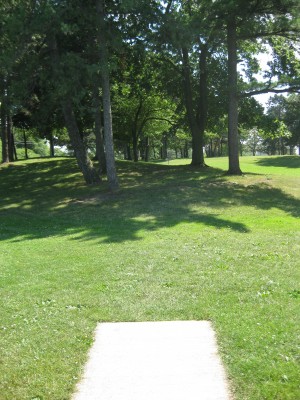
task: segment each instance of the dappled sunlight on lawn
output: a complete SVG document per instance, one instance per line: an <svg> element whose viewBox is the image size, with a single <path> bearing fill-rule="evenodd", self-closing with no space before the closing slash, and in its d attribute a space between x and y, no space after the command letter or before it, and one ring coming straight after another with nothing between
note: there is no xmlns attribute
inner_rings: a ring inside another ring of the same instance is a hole
<svg viewBox="0 0 300 400"><path fill-rule="evenodd" d="M268 175L271 167L254 166L257 172L237 177L228 176L218 168L196 169L186 165L173 166L141 163L118 162L118 169L122 190L116 194L109 193L106 181L98 187L85 186L74 160L54 160L30 162L0 169L0 195L1 291L3 300L1 333L4 363L14 374L20 360L26 359L28 372L39 380L41 388L47 387L38 377L46 377L53 362L57 379L62 376L68 383L83 364L93 337L93 329L98 321L191 320L211 319L222 338L221 348L224 359L231 367L249 374L256 370L268 380L271 359L274 374L287 375L290 382L297 381L298 374L293 359L297 345L298 273L300 193L290 194L291 186L297 181L296 177ZM251 370L248 370L249 353L257 359ZM282 358L281 354L289 358L289 362ZM251 386L253 381L251 374L249 381Z"/></svg>
<svg viewBox="0 0 300 400"><path fill-rule="evenodd" d="M125 184L119 194L111 194L106 191L106 186L98 187L84 187L80 174L76 173L76 166L73 160L55 160L51 162L31 163L2 170L2 182L1 189L4 195L1 202L0 211L7 222L1 232L1 239L12 239L16 236L28 239L71 234L71 239L90 240L98 240L102 242L119 242L131 240L139 240L142 236L141 232L149 232L176 226L181 223L197 225L199 230L204 226L220 229L227 229L241 233L250 232L249 220L242 216L241 212L233 211L244 207L260 211L277 209L294 218L299 218L300 208L300 200L287 194L280 189L271 186L259 176L229 178L213 168L197 171L187 166L163 167L159 165L140 164L141 166L123 162L119 164L120 175Z"/></svg>

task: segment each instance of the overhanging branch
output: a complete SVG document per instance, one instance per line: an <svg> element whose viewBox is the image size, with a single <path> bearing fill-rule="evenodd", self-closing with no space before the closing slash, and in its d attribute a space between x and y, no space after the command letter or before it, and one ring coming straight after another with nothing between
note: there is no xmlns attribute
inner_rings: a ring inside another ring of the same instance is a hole
<svg viewBox="0 0 300 400"><path fill-rule="evenodd" d="M174 126L175 124L174 122L169 119L161 117L157 117L153 116L154 117L148 117L144 119L139 130L139 137L142 132L146 124L149 120L155 120L168 122L170 125Z"/></svg>
<svg viewBox="0 0 300 400"><path fill-rule="evenodd" d="M248 35L239 35L238 38L240 40L254 39L271 37L278 36L284 37L291 40L299 40L300 29L291 29L287 31L286 29L281 29L279 30L254 32Z"/></svg>
<svg viewBox="0 0 300 400"><path fill-rule="evenodd" d="M245 98L250 97L256 95L269 93L273 93L277 94L282 93L300 93L300 84L299 86L295 86L281 89L277 88L267 88L256 90L249 92L242 93L238 96L241 98Z"/></svg>

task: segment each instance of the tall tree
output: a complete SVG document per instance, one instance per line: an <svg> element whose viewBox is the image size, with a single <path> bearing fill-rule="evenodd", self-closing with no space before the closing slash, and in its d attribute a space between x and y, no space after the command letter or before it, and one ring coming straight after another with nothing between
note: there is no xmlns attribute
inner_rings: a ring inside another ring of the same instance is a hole
<svg viewBox="0 0 300 400"><path fill-rule="evenodd" d="M237 52L237 21L235 15L231 14L228 19L227 24L227 35L228 57L228 102L229 106L228 111L228 139L229 161L229 167L228 174L242 174L239 163L239 150L238 127L238 80L237 65L238 61Z"/></svg>
<svg viewBox="0 0 300 400"><path fill-rule="evenodd" d="M23 2L19 1L12 2L8 1L2 1L0 7L1 18L0 23L0 86L1 128L2 150L2 162L14 161L15 157L14 142L12 126L12 110L14 93L12 85L16 78L14 68L21 62L28 45L29 37L25 30L25 24L29 22L30 18L31 10L30 2L26 1Z"/></svg>
<svg viewBox="0 0 300 400"><path fill-rule="evenodd" d="M200 9L197 1L170 1L165 4L163 12L161 25L159 31L158 51L162 54L162 58L170 66L172 72L176 71L183 94L182 101L185 106L187 119L192 138L192 159L191 164L195 166L204 166L204 133L207 125L209 88L208 83L208 64L211 54L211 39L208 32L205 19L206 14L204 9Z"/></svg>
<svg viewBox="0 0 300 400"><path fill-rule="evenodd" d="M88 155L87 150L81 137L73 107L72 93L73 87L64 72L59 50L57 44L56 32L50 32L48 35L48 44L50 52L50 56L54 78L56 83L61 87L57 87L58 99L61 105L66 125L74 151L78 165L82 173L87 184L98 184L101 180ZM69 59L65 60L64 69L68 60ZM73 68L70 64L69 67ZM61 90L62 86L64 90Z"/></svg>
<svg viewBox="0 0 300 400"><path fill-rule="evenodd" d="M8 124L9 122L8 105L6 89L6 82L5 78L2 78L1 85L1 106L0 104L1 110L1 128L2 150L2 163L7 163L13 160L10 160L9 143L9 133Z"/></svg>
<svg viewBox="0 0 300 400"><path fill-rule="evenodd" d="M240 174L238 139L238 99L243 96L251 96L258 93L265 93L269 91L283 91L282 88L275 88L271 85L254 91L248 90L241 90L239 83L238 72L238 63L243 52L241 51L244 43L248 40L252 40L252 52L254 40L259 46L259 40L264 40L273 38L277 36L283 36L294 37L297 30L295 26L293 14L300 5L296 0L279 0L275 1L265 0L258 1L254 0L247 1L243 0L233 1L217 0L213 2L209 1L204 2L210 7L210 15L215 21L212 25L215 34L219 34L220 30L227 31L228 65L228 97L229 101L228 118L229 169L229 174ZM270 83L273 75L270 76Z"/></svg>
<svg viewBox="0 0 300 400"><path fill-rule="evenodd" d="M97 0L96 8L98 19L98 27L99 53L100 69L102 89L104 124L104 136L106 163L106 169L110 190L115 191L119 189L119 187L115 163L113 138L112 121L111 100L109 70L109 63L107 49L106 24L105 19L105 0Z"/></svg>

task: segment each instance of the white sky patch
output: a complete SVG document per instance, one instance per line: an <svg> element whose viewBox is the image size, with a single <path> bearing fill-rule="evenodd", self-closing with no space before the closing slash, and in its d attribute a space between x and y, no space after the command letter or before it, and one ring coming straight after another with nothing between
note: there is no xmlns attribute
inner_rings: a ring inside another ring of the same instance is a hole
<svg viewBox="0 0 300 400"><path fill-rule="evenodd" d="M266 53L258 53L256 57L258 60L262 72L259 73L254 76L257 80L262 82L263 80L263 72L269 69L268 62L272 60L271 52L269 51ZM267 104L270 98L274 96L274 93L263 93L265 94L261 94L253 96L259 103L263 105L265 109L267 108Z"/></svg>

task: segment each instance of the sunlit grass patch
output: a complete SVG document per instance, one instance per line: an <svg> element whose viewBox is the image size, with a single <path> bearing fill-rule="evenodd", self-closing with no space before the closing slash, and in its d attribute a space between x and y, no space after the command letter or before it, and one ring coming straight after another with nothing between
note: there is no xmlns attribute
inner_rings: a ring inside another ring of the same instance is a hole
<svg viewBox="0 0 300 400"><path fill-rule="evenodd" d="M129 321L206 319L211 320L217 332L219 344L237 399L299 400L299 316L300 192L298 163L294 158L276 158L274 164L268 164L273 158L241 158L245 176L231 177L224 175L227 159L209 159L210 168L197 170L187 165L134 164L129 162L118 162L122 191L116 195L108 194L106 183L98 188L86 187L73 159L35 160L0 169L1 190L0 271L1 308L0 327L0 399L70 399L92 341L94 328L99 321Z"/></svg>

